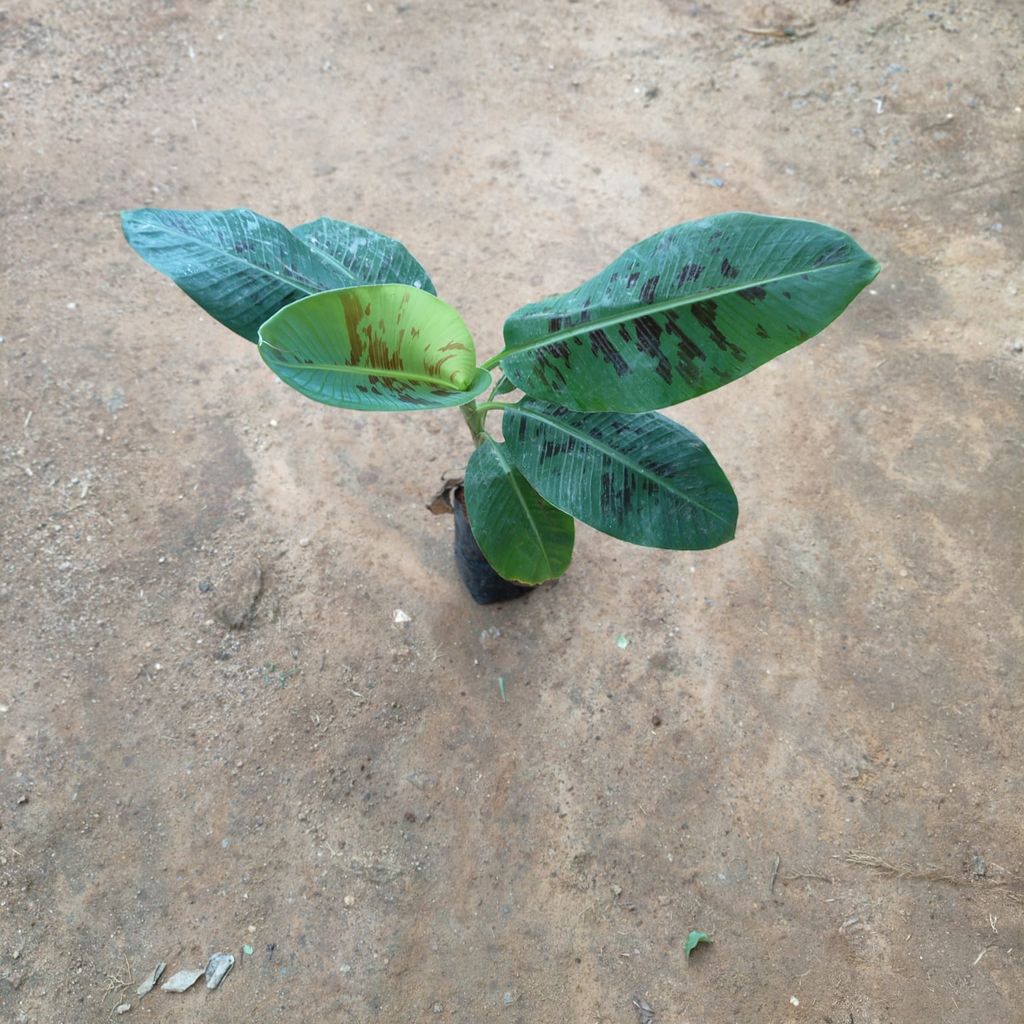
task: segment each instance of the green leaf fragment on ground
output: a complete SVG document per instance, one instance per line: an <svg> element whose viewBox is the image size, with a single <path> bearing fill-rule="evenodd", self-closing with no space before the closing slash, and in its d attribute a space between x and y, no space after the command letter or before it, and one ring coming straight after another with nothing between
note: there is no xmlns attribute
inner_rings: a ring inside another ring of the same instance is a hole
<svg viewBox="0 0 1024 1024"><path fill-rule="evenodd" d="M689 932L688 936L684 945L685 958L689 959L692 952L696 949L699 944L704 943L711 944L713 940L705 932L693 930Z"/></svg>

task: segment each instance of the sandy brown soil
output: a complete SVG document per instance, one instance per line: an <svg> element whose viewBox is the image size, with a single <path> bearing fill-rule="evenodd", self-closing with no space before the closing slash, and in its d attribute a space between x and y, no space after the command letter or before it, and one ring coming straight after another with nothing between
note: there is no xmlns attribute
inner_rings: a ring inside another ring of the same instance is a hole
<svg viewBox="0 0 1024 1024"><path fill-rule="evenodd" d="M635 1022L657 1023L1018 1024L1024 1017L1024 807L1021 669L1023 353L1024 11L1013 1L793 0L790 6L680 0L503 3L19 0L0 11L2 580L0 584L0 1019L23 1024L105 1021L126 992L132 1021ZM402 237L491 354L508 310L576 284L636 240L677 221L733 208L814 217L852 231L886 271L839 324L771 366L672 413L707 439L741 496L741 532L727 547L693 555L636 550L581 528L575 562L562 584L501 608L475 608L453 576L450 520L430 517L422 503L470 451L458 414L359 415L313 405L276 382L248 345L212 321L122 243L115 212L145 204L190 208L247 205L292 224L328 213ZM241 960L219 990L135 997L133 987L157 960L187 968L222 949ZM687 964L681 946L692 927L714 936Z"/></svg>

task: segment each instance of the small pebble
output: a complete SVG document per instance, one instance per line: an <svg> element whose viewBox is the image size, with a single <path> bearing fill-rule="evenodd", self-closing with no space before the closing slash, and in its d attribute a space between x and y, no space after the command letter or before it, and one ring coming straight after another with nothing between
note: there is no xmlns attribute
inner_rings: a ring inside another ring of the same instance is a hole
<svg viewBox="0 0 1024 1024"><path fill-rule="evenodd" d="M132 1007L130 1003L122 1003L115 1007L113 1012L117 1015L122 1015L130 1011Z"/></svg>
<svg viewBox="0 0 1024 1024"><path fill-rule="evenodd" d="M161 986L161 990L174 993L182 993L188 990L205 972L203 968L197 969L188 969L176 972L170 979Z"/></svg>
<svg viewBox="0 0 1024 1024"><path fill-rule="evenodd" d="M1016 339L1012 344L1012 349L1015 353L1019 353L1024 352L1024 340L1020 339Z"/></svg>
<svg viewBox="0 0 1024 1024"><path fill-rule="evenodd" d="M252 956L254 951L252 946L249 944L244 944L242 948L243 950L243 954L247 956Z"/></svg>
<svg viewBox="0 0 1024 1024"><path fill-rule="evenodd" d="M411 617L401 609L395 609L393 616L393 621L398 624L404 624L412 621Z"/></svg>
<svg viewBox="0 0 1024 1024"><path fill-rule="evenodd" d="M619 649L624 650L628 647L630 642L628 638L624 635L620 635L616 640L616 644Z"/></svg>
<svg viewBox="0 0 1024 1024"><path fill-rule="evenodd" d="M205 973L207 990L215 990L236 962L233 954L221 953L215 953L208 962Z"/></svg>
<svg viewBox="0 0 1024 1024"><path fill-rule="evenodd" d="M799 1007L800 1003L799 999L795 996L790 996L790 1002L794 1007Z"/></svg>
<svg viewBox="0 0 1024 1024"><path fill-rule="evenodd" d="M154 988L167 966L165 962L159 962L138 987L136 991L139 997L143 997Z"/></svg>
<svg viewBox="0 0 1024 1024"><path fill-rule="evenodd" d="M351 894L347 894L343 900L344 906L348 907L352 907L355 902L355 898Z"/></svg>

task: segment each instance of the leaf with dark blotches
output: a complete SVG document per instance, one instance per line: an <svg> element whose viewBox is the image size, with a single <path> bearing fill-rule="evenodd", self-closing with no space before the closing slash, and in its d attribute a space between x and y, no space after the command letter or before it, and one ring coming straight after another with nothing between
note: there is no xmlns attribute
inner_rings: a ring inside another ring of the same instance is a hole
<svg viewBox="0 0 1024 1024"><path fill-rule="evenodd" d="M527 398L503 413L503 431L509 458L541 496L557 508L603 532L632 543L652 547L685 550L710 549L733 538L738 511L736 497L725 475L704 443L692 433L661 414L583 413Z"/></svg>
<svg viewBox="0 0 1024 1024"><path fill-rule="evenodd" d="M510 581L533 585L561 576L569 565L573 550L575 527L572 517L554 507L541 497L509 460L505 446L486 437L470 458L465 477L465 497L470 526L474 537L487 560L499 575Z"/></svg>
<svg viewBox="0 0 1024 1024"><path fill-rule="evenodd" d="M436 295L435 287L422 265L409 252L403 244L388 236L361 226L325 217L292 228L293 234L349 276L351 285L393 283L406 284Z"/></svg>
<svg viewBox="0 0 1024 1024"><path fill-rule="evenodd" d="M309 247L283 225L244 208L219 211L189 211L154 209L139 209L122 213L122 228L127 241L146 262L171 278L179 287L214 318L249 341L257 342L259 325L285 305L317 292L357 284L350 274Z"/></svg>
<svg viewBox="0 0 1024 1024"><path fill-rule="evenodd" d="M722 386L808 339L830 324L878 273L878 264L845 233L814 222L746 213L727 213L669 228L633 246L600 273L572 291L524 306L509 317L504 326L505 351L484 365L496 364L526 394L582 411L646 411L670 406Z"/></svg>
<svg viewBox="0 0 1024 1024"><path fill-rule="evenodd" d="M473 340L457 312L435 296L409 285L385 284L326 291L290 304L263 324L259 332L259 353L273 372L305 396L329 405L372 411L411 410L463 405L490 386L490 374L476 367Z"/></svg>
<svg viewBox="0 0 1024 1024"><path fill-rule="evenodd" d="M368 229L323 217L290 231L282 224L243 208L218 211L190 211L144 208L122 213L122 228L128 242L144 260L167 276L214 318L249 341L257 342L259 326L284 306L318 292L363 284L402 283L435 292L425 271L400 242Z"/></svg>

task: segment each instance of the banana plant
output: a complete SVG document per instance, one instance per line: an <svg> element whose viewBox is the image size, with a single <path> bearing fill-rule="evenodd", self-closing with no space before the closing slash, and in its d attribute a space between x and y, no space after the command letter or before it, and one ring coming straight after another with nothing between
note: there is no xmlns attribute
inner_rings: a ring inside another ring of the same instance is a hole
<svg viewBox="0 0 1024 1024"><path fill-rule="evenodd" d="M728 479L703 440L658 411L719 388L812 337L829 325L879 272L879 266L849 235L811 221L734 212L680 224L637 243L579 288L520 307L504 322L504 349L478 365L473 338L458 313L439 298L425 269L400 242L369 229L324 217L292 229L245 209L193 212L145 208L121 215L128 243L218 321L255 345L266 366L296 391L323 404L366 411L402 411L459 407L474 441L461 495L475 544L497 577L526 587L562 576L573 554L575 519L632 544L675 550L709 549L734 538L739 504Z"/></svg>

